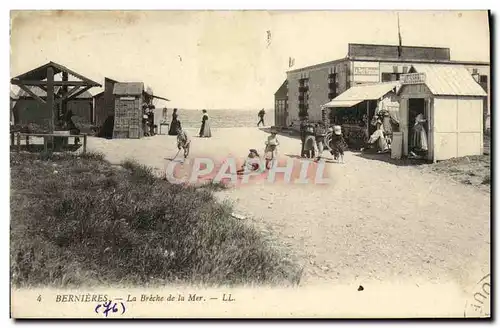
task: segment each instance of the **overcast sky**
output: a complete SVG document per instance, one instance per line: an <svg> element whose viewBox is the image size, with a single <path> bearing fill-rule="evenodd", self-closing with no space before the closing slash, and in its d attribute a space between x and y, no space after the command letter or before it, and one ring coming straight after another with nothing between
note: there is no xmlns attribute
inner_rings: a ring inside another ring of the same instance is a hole
<svg viewBox="0 0 500 328"><path fill-rule="evenodd" d="M295 68L346 57L348 43L397 44L397 12L379 11L350 12L346 11L272 12L261 11L219 12L200 11L196 12L162 11L136 12L88 12L16 13L11 23L11 78L53 60L102 84L105 76L120 81L142 81L153 88L156 94L173 100L166 106L193 109L207 108L240 109L273 108L273 94L286 77L289 57L295 57ZM489 61L489 33L487 12L467 11L429 12L399 12L403 45L450 47L453 60ZM271 31L271 43L267 43L267 31Z"/></svg>

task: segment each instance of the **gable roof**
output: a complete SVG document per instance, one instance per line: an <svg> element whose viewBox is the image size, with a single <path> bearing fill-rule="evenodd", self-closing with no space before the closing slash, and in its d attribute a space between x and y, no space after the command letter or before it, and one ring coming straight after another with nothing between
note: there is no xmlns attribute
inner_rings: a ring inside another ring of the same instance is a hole
<svg viewBox="0 0 500 328"><path fill-rule="evenodd" d="M287 97L287 93L288 87L287 89L288 82L286 79L279 88L274 94L276 98L283 99Z"/></svg>
<svg viewBox="0 0 500 328"><path fill-rule="evenodd" d="M84 76L77 73L62 65L52 62L46 64L31 70L27 72L13 78L11 80L14 84L17 81L27 80L34 81L32 80L42 81L47 79L47 68L52 66L55 75L64 72L86 83L90 86L95 87L93 86L102 87L99 83L95 82Z"/></svg>
<svg viewBox="0 0 500 328"><path fill-rule="evenodd" d="M469 71L463 65L445 65L413 64L408 72L424 73L425 77L425 83L433 95L465 96L488 96L484 90L474 79Z"/></svg>

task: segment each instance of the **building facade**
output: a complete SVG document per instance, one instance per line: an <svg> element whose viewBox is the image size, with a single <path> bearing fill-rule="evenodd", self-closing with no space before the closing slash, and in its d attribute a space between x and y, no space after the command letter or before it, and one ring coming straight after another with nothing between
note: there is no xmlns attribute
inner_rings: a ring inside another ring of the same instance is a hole
<svg viewBox="0 0 500 328"><path fill-rule="evenodd" d="M287 113L287 109L288 91L287 80L285 80L275 94L275 113L274 111L275 117L275 125L282 127L286 126Z"/></svg>
<svg viewBox="0 0 500 328"><path fill-rule="evenodd" d="M470 73L486 92L488 96L484 102L484 115L485 129L489 128L490 106L490 64L486 62L464 62L451 60L449 48L393 46L389 45L349 44L348 49L348 55L344 58L299 69L287 71L287 95L286 120L277 120L276 125L297 128L301 117L307 113L310 120L318 121L322 120L321 106L333 99L338 95L357 84L395 81L400 79L401 75L407 73L412 64L424 63L431 65L435 64L446 65L464 65Z"/></svg>

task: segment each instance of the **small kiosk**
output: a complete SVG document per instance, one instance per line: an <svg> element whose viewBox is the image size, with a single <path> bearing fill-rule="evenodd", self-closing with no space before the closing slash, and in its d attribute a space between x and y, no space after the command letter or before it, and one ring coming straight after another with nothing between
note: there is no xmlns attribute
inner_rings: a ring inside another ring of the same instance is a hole
<svg viewBox="0 0 500 328"><path fill-rule="evenodd" d="M483 103L487 95L480 85L476 82L464 66L413 64L408 73L401 76L402 85L398 92L400 103L400 126L403 137L402 146L402 155L413 156L415 145L419 143L424 144L424 152L419 155L423 158L434 162L462 156L481 155L483 151Z"/></svg>

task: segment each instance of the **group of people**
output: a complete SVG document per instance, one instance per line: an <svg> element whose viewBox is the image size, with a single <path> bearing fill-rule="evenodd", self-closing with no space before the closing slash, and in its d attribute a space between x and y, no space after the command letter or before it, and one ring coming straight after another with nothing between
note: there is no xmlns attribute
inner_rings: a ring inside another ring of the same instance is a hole
<svg viewBox="0 0 500 328"><path fill-rule="evenodd" d="M209 117L207 113L207 110L203 109L202 112L203 113L201 127L199 131L199 137L202 138L209 138L212 136L211 131ZM168 134L171 135L176 135L178 134L178 130L181 129L182 131L181 123L178 117L177 108L174 108L171 122Z"/></svg>
<svg viewBox="0 0 500 328"><path fill-rule="evenodd" d="M320 160L325 148L328 147L335 160L337 160L343 163L343 158L344 152L347 148L347 144L342 134L341 126L337 125L333 126L328 126L324 122L318 123L309 122L308 116L302 119L300 126L300 134L302 146L301 151L301 157L310 158L315 158L316 161ZM326 135L331 134L331 138L327 140Z"/></svg>

